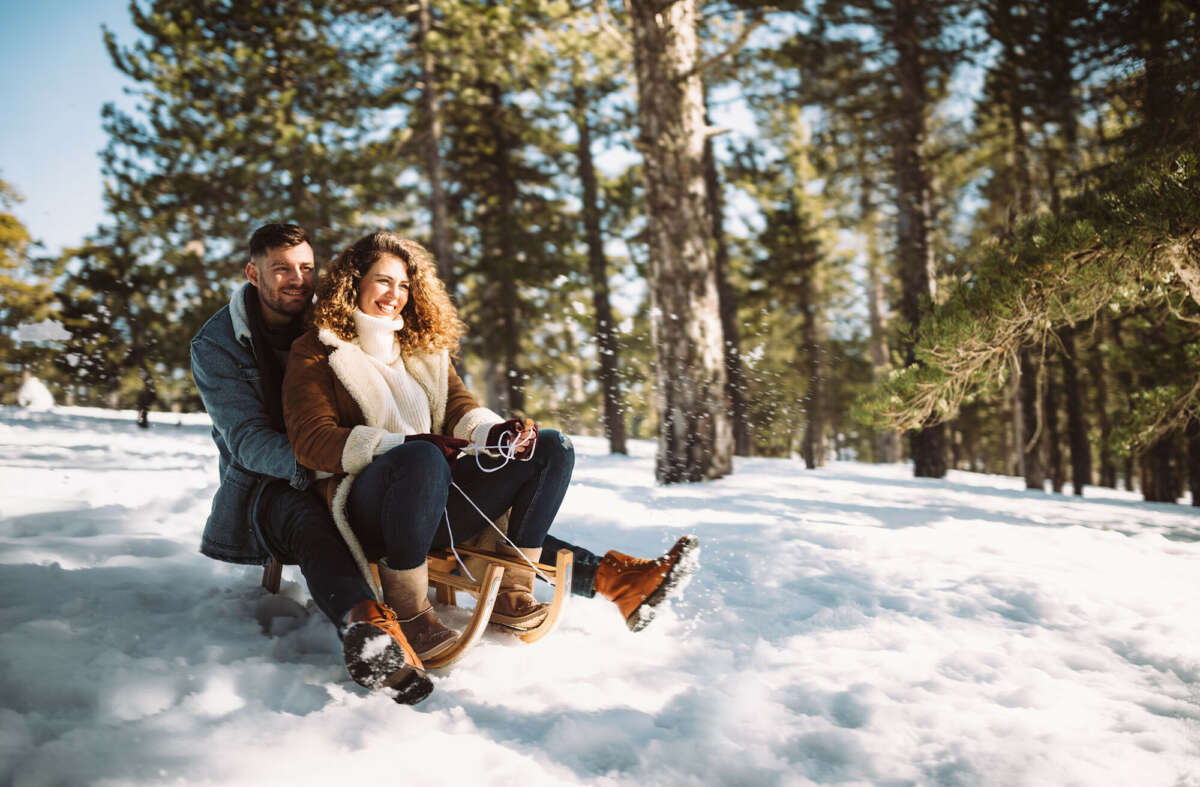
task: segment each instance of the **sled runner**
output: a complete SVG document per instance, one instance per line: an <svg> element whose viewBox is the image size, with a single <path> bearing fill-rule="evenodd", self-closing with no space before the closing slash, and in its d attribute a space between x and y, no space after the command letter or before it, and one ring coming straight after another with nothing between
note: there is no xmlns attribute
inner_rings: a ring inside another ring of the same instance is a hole
<svg viewBox="0 0 1200 787"><path fill-rule="evenodd" d="M428 554L429 584L434 589L437 603L455 607L457 592L464 591L475 597L476 603L472 617L451 649L424 662L427 668L447 667L461 659L480 638L489 621L505 568L526 569L528 565L514 558L485 550L458 545L457 550L460 555L484 561L486 568L474 580L462 573L456 573L457 561L449 549ZM573 569L573 555L569 550L563 549L557 553L554 566L538 562L536 569L554 584L554 596L545 619L537 626L519 634L523 641L533 643L552 631L564 611L570 591ZM272 558L264 568L261 585L270 593L278 593L283 566ZM378 582L377 566L371 563L371 568Z"/></svg>

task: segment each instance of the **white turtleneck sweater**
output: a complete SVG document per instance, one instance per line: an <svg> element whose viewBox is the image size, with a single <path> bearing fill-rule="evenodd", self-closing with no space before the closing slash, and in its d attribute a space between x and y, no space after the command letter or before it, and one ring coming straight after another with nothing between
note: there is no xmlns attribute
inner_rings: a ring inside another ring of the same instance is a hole
<svg viewBox="0 0 1200 787"><path fill-rule="evenodd" d="M353 315L357 334L355 342L370 360L372 368L392 393L392 404L379 426L391 434L385 436L373 453L379 455L402 443L405 435L427 433L431 432L430 400L423 388L409 373L402 359L396 332L404 326L400 316L393 320L383 317L374 317L356 309Z"/></svg>

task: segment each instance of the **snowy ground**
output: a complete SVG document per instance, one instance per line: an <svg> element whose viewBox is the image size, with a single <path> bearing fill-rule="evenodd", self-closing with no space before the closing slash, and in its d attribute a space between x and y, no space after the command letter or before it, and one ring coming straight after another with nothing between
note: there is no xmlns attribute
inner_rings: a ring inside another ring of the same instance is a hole
<svg viewBox="0 0 1200 787"><path fill-rule="evenodd" d="M574 599L560 630L533 646L493 632L416 707L403 707L359 689L345 674L333 628L311 608L295 568L285 570L285 597L269 598L258 587L258 571L204 559L195 550L216 482L216 457L203 416L156 416L149 432L136 429L132 413L62 409L41 413L0 407L0 784L348 784L691 784L1200 785L1200 514L1188 507L1142 504L1129 494L1088 489L1088 500L1025 492L1015 479L952 472L945 481L914 480L906 467L839 464L811 473L792 460L738 460L734 476L706 485L654 487L650 444L635 444L633 457L607 457L599 440L579 438L577 474L555 532L595 549L656 555L686 531L701 536L703 567L681 601L641 634L631 634L606 601Z"/></svg>

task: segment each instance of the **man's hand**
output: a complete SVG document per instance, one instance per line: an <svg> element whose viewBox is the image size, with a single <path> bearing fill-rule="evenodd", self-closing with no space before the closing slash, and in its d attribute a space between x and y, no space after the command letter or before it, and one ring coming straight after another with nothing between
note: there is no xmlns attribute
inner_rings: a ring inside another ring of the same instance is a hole
<svg viewBox="0 0 1200 787"><path fill-rule="evenodd" d="M405 442L414 441L423 441L432 443L440 449L449 465L453 466L461 450L469 445L469 441L445 435L424 433L405 436Z"/></svg>
<svg viewBox="0 0 1200 787"><path fill-rule="evenodd" d="M521 419L513 418L492 427L488 435L487 446L499 446L504 453L514 449L512 458L521 459L528 458L533 452L536 443L538 430L536 423L531 419L527 418Z"/></svg>

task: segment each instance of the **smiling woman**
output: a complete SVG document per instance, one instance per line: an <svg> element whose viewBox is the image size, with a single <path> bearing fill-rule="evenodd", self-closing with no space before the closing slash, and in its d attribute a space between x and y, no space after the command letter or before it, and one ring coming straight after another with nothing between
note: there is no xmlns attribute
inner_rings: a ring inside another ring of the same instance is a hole
<svg viewBox="0 0 1200 787"><path fill-rule="evenodd" d="M391 254L382 254L371 266L363 277L360 285L357 303L359 310L370 316L392 319L400 319L400 315L409 299L410 287L404 263L399 257Z"/></svg>
<svg viewBox="0 0 1200 787"><path fill-rule="evenodd" d="M316 483L331 509L336 524L368 583L372 580L368 562L377 563L383 599L399 618L400 629L422 661L435 658L455 645L456 633L442 625L429 603L427 552L473 537L506 511L510 511L508 533L498 552L533 565L541 556L542 546L567 489L575 459L571 443L552 430L539 431L530 419L504 419L475 400L449 363L464 330L429 254L417 243L384 231L361 238L335 258L321 284L312 330L293 343L283 390L283 409L289 439L300 464L329 476ZM533 572L507 565L489 621L527 634L548 617L548 607L532 596ZM512 447L504 464L486 469L480 462L454 462L459 451L472 444L479 450Z"/></svg>

